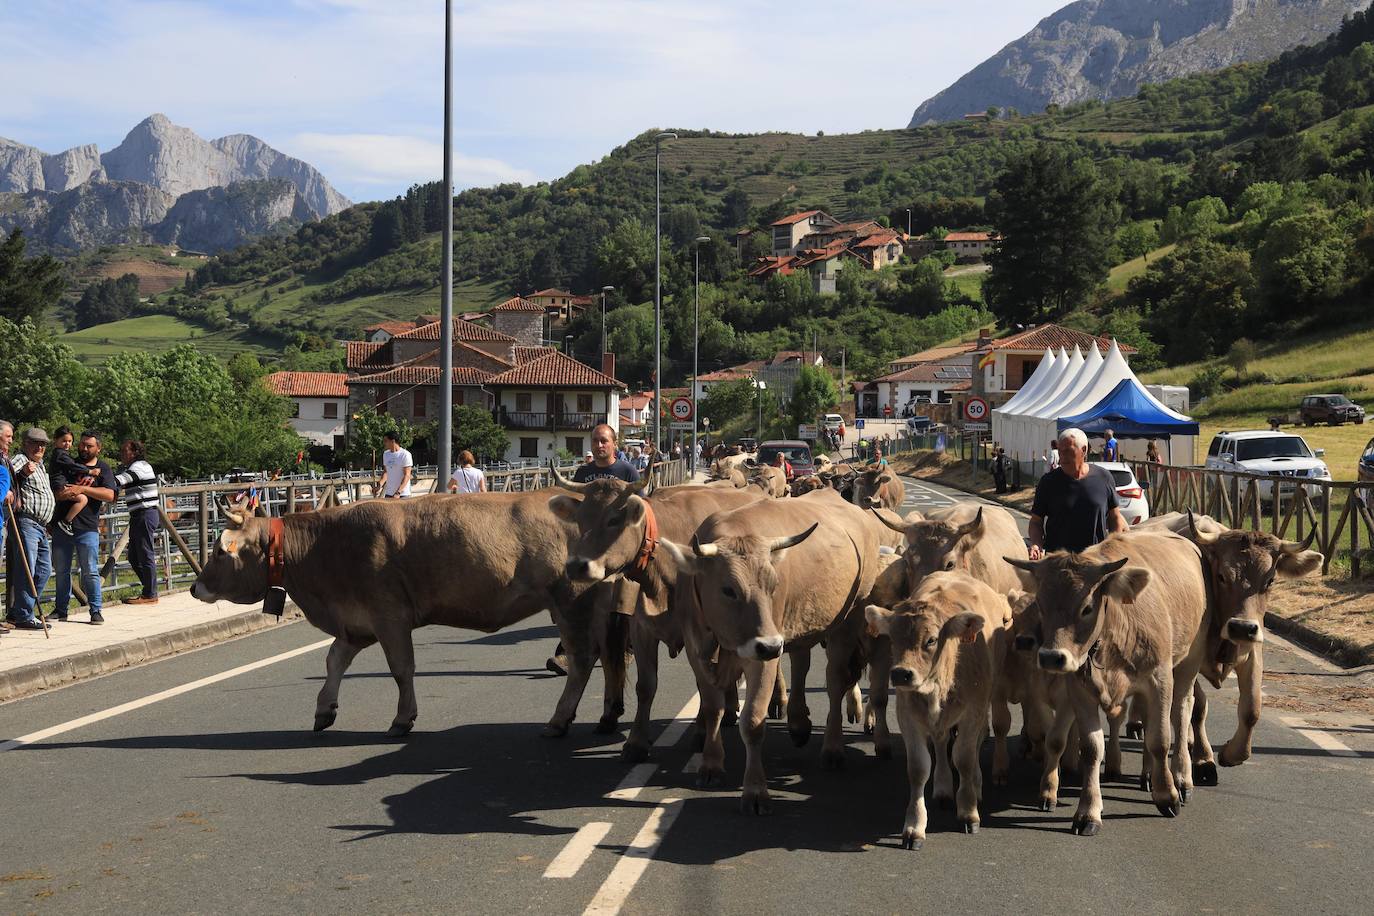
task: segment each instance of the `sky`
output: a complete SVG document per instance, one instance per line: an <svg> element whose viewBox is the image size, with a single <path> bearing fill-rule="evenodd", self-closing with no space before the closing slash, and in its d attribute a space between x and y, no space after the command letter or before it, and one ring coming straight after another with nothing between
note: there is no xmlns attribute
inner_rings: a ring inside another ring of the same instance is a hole
<svg viewBox="0 0 1374 916"><path fill-rule="evenodd" d="M914 108L1063 5L1065 0L919 0L866 6L817 0L767 3L750 0L454 0L454 171L457 188L555 179L651 128L839 133L906 126ZM89 142L108 152L137 122L157 111L207 139L246 132L319 168L338 190L355 201L384 199L442 175L443 2L436 0L0 0L0 136L54 153Z"/></svg>

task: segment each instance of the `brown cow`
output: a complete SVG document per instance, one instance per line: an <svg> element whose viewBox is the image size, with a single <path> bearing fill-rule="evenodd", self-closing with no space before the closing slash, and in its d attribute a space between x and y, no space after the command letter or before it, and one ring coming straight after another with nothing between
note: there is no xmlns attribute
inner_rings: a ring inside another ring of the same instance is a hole
<svg viewBox="0 0 1374 916"><path fill-rule="evenodd" d="M875 604L866 607L868 625L890 639L893 663L889 675L897 694L897 715L906 752L910 789L903 833L903 847L919 850L925 838L927 815L923 792L931 767L929 743L942 752L954 732L953 762L960 775L956 813L966 832L976 833L980 823L978 808L982 783L979 754L1002 657L1007 653L1011 612L1005 597L961 571L935 573L925 578L910 597L890 610ZM952 775L946 767L937 770L934 796L938 801L953 794ZM1004 743L1009 721L1002 725L997 738Z"/></svg>
<svg viewBox="0 0 1374 916"><path fill-rule="evenodd" d="M852 496L853 503L862 507L878 506L894 511L900 508L905 499L905 488L895 472L888 467L870 467L858 473L854 481Z"/></svg>
<svg viewBox="0 0 1374 916"><path fill-rule="evenodd" d="M754 469L750 476L749 483L750 487L758 487L765 493L775 498L781 498L788 495L788 483L785 472L782 468L769 465L762 465Z"/></svg>
<svg viewBox="0 0 1374 916"><path fill-rule="evenodd" d="M530 492L430 496L406 500L375 500L268 520L234 510L227 514L229 525L190 591L197 600L252 604L262 601L268 587L268 549L280 550L283 587L313 626L335 637L326 660L327 676L317 699L314 728L321 731L335 722L341 678L358 652L379 641L399 690L398 709L388 734L398 737L410 732L417 715L412 630L433 623L493 632L547 609L559 626L569 661L568 680L545 735L566 734L592 667L595 644L591 629L570 624L587 615L570 613L578 593L564 575L568 530L547 508L547 494ZM435 569L454 571L461 584L435 582ZM585 590L584 599L606 595L607 589ZM273 544L273 523L281 524L280 544Z"/></svg>
<svg viewBox="0 0 1374 916"><path fill-rule="evenodd" d="M906 546L903 555L906 561L910 585L914 588L925 575L938 571L960 569L985 582L1004 595L1015 589L1033 589L1033 580L1002 563L1003 558L1028 560L1029 554L1014 518L1005 508L963 503L937 510L924 518L914 513L895 525L889 516L874 511L885 525L904 536Z"/></svg>
<svg viewBox="0 0 1374 916"><path fill-rule="evenodd" d="M1035 563L1008 557L1008 562L1032 573L1036 581L1036 603L1041 616L1041 638L1036 663L1047 672L1072 676L1084 668L1125 673L1130 682L1130 692L1143 700L1148 780L1156 807L1167 816L1177 816L1193 785L1186 736L1193 698L1192 685L1202 663L1206 641L1207 590L1199 548L1185 539L1168 533L1132 532L1117 534L1077 555L1058 551ZM1101 828L1101 798L1098 769L1104 750L1100 713L1102 696L1089 679L1071 676L1068 699L1073 711L1057 708L1055 722L1048 737L1041 791L1042 810L1051 810L1057 802L1059 759L1074 716L1080 729L1084 786L1072 826L1074 834L1095 835ZM1180 739L1173 743L1172 765L1168 759L1173 735Z"/></svg>
<svg viewBox="0 0 1374 916"><path fill-rule="evenodd" d="M808 476L794 478L790 486L790 495L796 497L804 495L809 492L821 489L826 486L819 476L813 474Z"/></svg>
<svg viewBox="0 0 1374 916"><path fill-rule="evenodd" d="M633 613L630 634L636 661L636 718L621 752L627 760L642 761L649 756L652 705L658 684L658 646L665 643L674 657L684 647L701 693L721 694L710 658L715 649L705 631L695 623L694 600L689 590L677 589L677 567L648 544L650 511L658 531L653 537L688 541L704 519L716 512L739 508L759 500L757 491L680 486L659 489L646 499L631 484L609 479L577 484L554 472L558 485L581 493L581 499L558 494L547 500L553 514L576 525L569 547L566 568L573 581L601 581L620 576L636 590L627 609ZM700 712L698 723L704 733L719 732L719 724L706 723ZM703 702L703 708L723 709L724 695L712 706ZM651 552L642 564L637 561L646 545Z"/></svg>
<svg viewBox="0 0 1374 916"><path fill-rule="evenodd" d="M740 467L731 467L723 470L724 476L718 477L713 476L707 479L706 485L718 488L732 487L738 489L744 489L748 484L748 479Z"/></svg>
<svg viewBox="0 0 1374 916"><path fill-rule="evenodd" d="M765 716L783 646L804 651L824 639L827 659L826 685L830 700L822 758L823 767L843 766L842 701L854 679L850 669L863 626L861 604L871 590L877 573L878 547L875 532L859 509L822 490L799 499L766 500L734 511L711 516L697 530L690 549L665 538L662 543L684 574L691 575L704 622L720 646L718 675L723 682L736 678L742 669L748 686L739 725L748 756L741 803L745 813L767 814L771 806L763 769L762 746ZM810 724L795 721L805 714L795 701L788 706L789 729ZM704 755L701 768L708 773L721 769L724 758Z"/></svg>

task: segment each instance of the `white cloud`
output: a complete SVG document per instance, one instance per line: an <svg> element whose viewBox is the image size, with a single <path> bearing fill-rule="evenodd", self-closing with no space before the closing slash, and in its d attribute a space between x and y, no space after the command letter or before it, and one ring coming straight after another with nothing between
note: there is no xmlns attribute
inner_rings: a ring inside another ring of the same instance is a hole
<svg viewBox="0 0 1374 916"><path fill-rule="evenodd" d="M383 134L335 134L307 132L295 135L287 145L292 154L309 161L328 175L338 175L340 180L358 184L390 187L442 178L442 144L421 137ZM510 182L529 183L538 180L534 173L511 165L498 159L465 155L455 152L453 159L454 182L458 188Z"/></svg>

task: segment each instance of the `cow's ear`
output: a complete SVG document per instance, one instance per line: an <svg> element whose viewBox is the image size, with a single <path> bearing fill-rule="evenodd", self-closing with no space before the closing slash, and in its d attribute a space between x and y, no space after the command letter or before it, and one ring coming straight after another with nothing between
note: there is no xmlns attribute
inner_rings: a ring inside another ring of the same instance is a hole
<svg viewBox="0 0 1374 916"><path fill-rule="evenodd" d="M882 556L879 561L882 568L876 577L869 597L872 601L890 606L898 603L909 596L907 565L903 557L895 556Z"/></svg>
<svg viewBox="0 0 1374 916"><path fill-rule="evenodd" d="M1005 594L1008 603L1012 610L1013 614L1021 614L1035 599L1034 594L1017 589L1012 589Z"/></svg>
<svg viewBox="0 0 1374 916"><path fill-rule="evenodd" d="M696 571L697 559L692 551L666 538L661 538L658 543L658 552L656 556L664 561L671 573L670 578L693 575Z"/></svg>
<svg viewBox="0 0 1374 916"><path fill-rule="evenodd" d="M873 636L885 635L889 634L890 622L893 612L878 605L870 604L865 607L865 617L868 633Z"/></svg>
<svg viewBox="0 0 1374 916"><path fill-rule="evenodd" d="M580 500L565 494L561 494L549 498L548 507L555 516L564 521L574 521L576 512L580 505Z"/></svg>
<svg viewBox="0 0 1374 916"><path fill-rule="evenodd" d="M626 524L637 524L644 518L647 504L644 499L636 495L631 497L626 504Z"/></svg>
<svg viewBox="0 0 1374 916"><path fill-rule="evenodd" d="M983 615L970 611L965 611L953 616L943 624L940 633L940 640L956 638L965 643L972 643L982 631L985 623Z"/></svg>
<svg viewBox="0 0 1374 916"><path fill-rule="evenodd" d="M1319 571L1324 561L1323 553L1313 550L1307 550L1297 553L1280 552L1276 560L1276 568L1279 576L1286 578L1298 578L1311 575Z"/></svg>
<svg viewBox="0 0 1374 916"><path fill-rule="evenodd" d="M1125 604L1133 604L1136 598L1149 583L1151 574L1148 569L1138 566L1127 566L1110 573L1104 579L1102 585L1102 593Z"/></svg>

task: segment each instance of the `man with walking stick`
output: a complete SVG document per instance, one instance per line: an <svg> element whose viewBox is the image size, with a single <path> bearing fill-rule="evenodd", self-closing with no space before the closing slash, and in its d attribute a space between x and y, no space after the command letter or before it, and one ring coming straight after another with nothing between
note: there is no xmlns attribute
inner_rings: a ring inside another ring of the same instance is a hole
<svg viewBox="0 0 1374 916"><path fill-rule="evenodd" d="M10 524L10 507L12 500L10 493L12 484L9 469L9 455L12 445L14 432L12 423L6 420L0 420L0 563L4 562L5 554L4 549ZM0 624L0 635L9 628ZM9 584L13 584L12 577Z"/></svg>
<svg viewBox="0 0 1374 916"><path fill-rule="evenodd" d="M33 427L24 431L20 453L11 459L9 468L13 479L18 505L8 513L12 534L16 535L15 546L25 573L15 589L15 598L6 620L17 630L46 630L48 625L34 616L38 600L51 572L51 543L47 528L55 511L55 499L42 461L50 439L44 429Z"/></svg>

